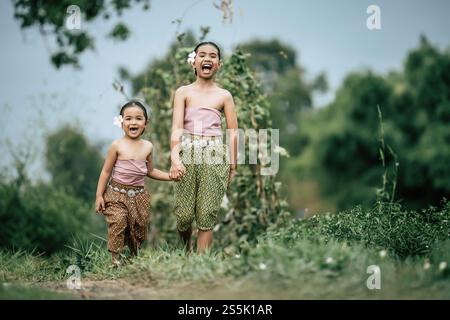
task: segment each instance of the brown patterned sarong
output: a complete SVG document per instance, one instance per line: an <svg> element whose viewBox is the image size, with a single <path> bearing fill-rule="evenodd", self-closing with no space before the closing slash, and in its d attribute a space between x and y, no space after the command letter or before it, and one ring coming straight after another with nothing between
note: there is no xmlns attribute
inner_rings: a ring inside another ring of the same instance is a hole
<svg viewBox="0 0 450 320"><path fill-rule="evenodd" d="M147 227L150 220L150 195L143 187L123 185L111 179L104 194L105 206L104 214L108 225L108 251L115 253L119 253L126 244L132 253L137 253L137 249L139 249L143 241L147 239ZM112 188L115 188L122 191L116 191ZM132 192L136 190L143 192ZM125 190L127 193L121 193Z"/></svg>

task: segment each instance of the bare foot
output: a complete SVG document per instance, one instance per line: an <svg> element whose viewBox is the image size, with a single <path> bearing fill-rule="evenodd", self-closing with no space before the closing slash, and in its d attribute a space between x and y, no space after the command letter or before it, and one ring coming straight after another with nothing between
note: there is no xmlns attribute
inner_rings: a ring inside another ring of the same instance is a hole
<svg viewBox="0 0 450 320"><path fill-rule="evenodd" d="M120 267L121 265L121 263L119 259L119 255L115 253L113 253L112 256L112 266L116 268Z"/></svg>

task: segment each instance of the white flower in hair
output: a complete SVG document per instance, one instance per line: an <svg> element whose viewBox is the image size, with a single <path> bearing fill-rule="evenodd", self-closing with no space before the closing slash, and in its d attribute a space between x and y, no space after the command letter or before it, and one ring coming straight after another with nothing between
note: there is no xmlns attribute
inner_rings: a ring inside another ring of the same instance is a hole
<svg viewBox="0 0 450 320"><path fill-rule="evenodd" d="M113 119L113 125L118 126L120 128L122 127L123 119L123 118L120 114L119 116L115 116Z"/></svg>
<svg viewBox="0 0 450 320"><path fill-rule="evenodd" d="M189 64L193 64L195 60L196 54L196 52L195 51L191 51L193 52L189 53L187 61Z"/></svg>

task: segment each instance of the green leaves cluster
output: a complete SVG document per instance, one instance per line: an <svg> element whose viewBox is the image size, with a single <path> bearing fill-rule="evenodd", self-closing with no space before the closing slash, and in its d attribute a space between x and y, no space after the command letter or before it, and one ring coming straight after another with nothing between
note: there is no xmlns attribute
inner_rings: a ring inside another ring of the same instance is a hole
<svg viewBox="0 0 450 320"><path fill-rule="evenodd" d="M396 190L396 197L412 208L426 207L430 204L436 205L450 193L450 131L450 52L440 50L432 45L423 36L419 46L407 55L402 71L390 72L387 76L379 75L369 70L350 73L337 92L334 101L327 107L302 113L297 139L304 144L300 156L290 162L289 172L295 172L297 180L313 180L319 184L321 197L334 203L338 210L350 208L357 204L370 207L376 200L376 188L381 187L385 190ZM378 107L382 110L383 118L384 141L380 141L380 132ZM383 156L378 152L381 146L383 150Z"/></svg>
<svg viewBox="0 0 450 320"><path fill-rule="evenodd" d="M408 210L398 204L384 203L379 203L371 208L364 208L360 206L334 214L326 214L316 215L308 219L296 221L286 230L279 234L287 245L306 235L312 239L320 238L329 241L339 241L354 244L359 244L379 250L386 250L401 258L405 258L409 256L426 256L441 243L450 238L450 203L444 199L440 208L432 207L420 210Z"/></svg>
<svg viewBox="0 0 450 320"><path fill-rule="evenodd" d="M38 29L42 36L47 37L54 41L57 48L55 52L52 53L50 58L53 65L58 69L65 65L69 65L80 68L79 57L85 50L95 50L95 38L83 27L84 23L89 23L100 17L107 21L113 13L120 17L124 11L129 9L136 4L142 4L142 10L148 10L150 6L149 0L115 0L109 1L101 0L97 1L81 0L72 1L70 0L56 1L34 0L14 0L14 18L19 21L21 29L34 28ZM81 30L72 31L65 28L65 22L69 15L66 10L73 5L80 7L82 26ZM125 40L129 37L130 31L124 22L118 22L112 29L108 35L111 38L121 41Z"/></svg>

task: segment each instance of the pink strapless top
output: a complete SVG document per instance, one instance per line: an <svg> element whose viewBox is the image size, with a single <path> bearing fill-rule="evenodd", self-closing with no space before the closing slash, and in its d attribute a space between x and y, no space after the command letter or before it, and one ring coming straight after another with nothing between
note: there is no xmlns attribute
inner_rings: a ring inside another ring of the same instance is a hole
<svg viewBox="0 0 450 320"><path fill-rule="evenodd" d="M118 159L115 164L113 170L112 175L112 179L122 184L127 185L140 186L144 186L144 179L147 174L147 160L132 160L134 159L126 160L120 160Z"/></svg>
<svg viewBox="0 0 450 320"><path fill-rule="evenodd" d="M188 132L192 134L207 136L222 136L221 122L222 124L221 112L215 108L207 107L186 107L184 111L184 129Z"/></svg>

